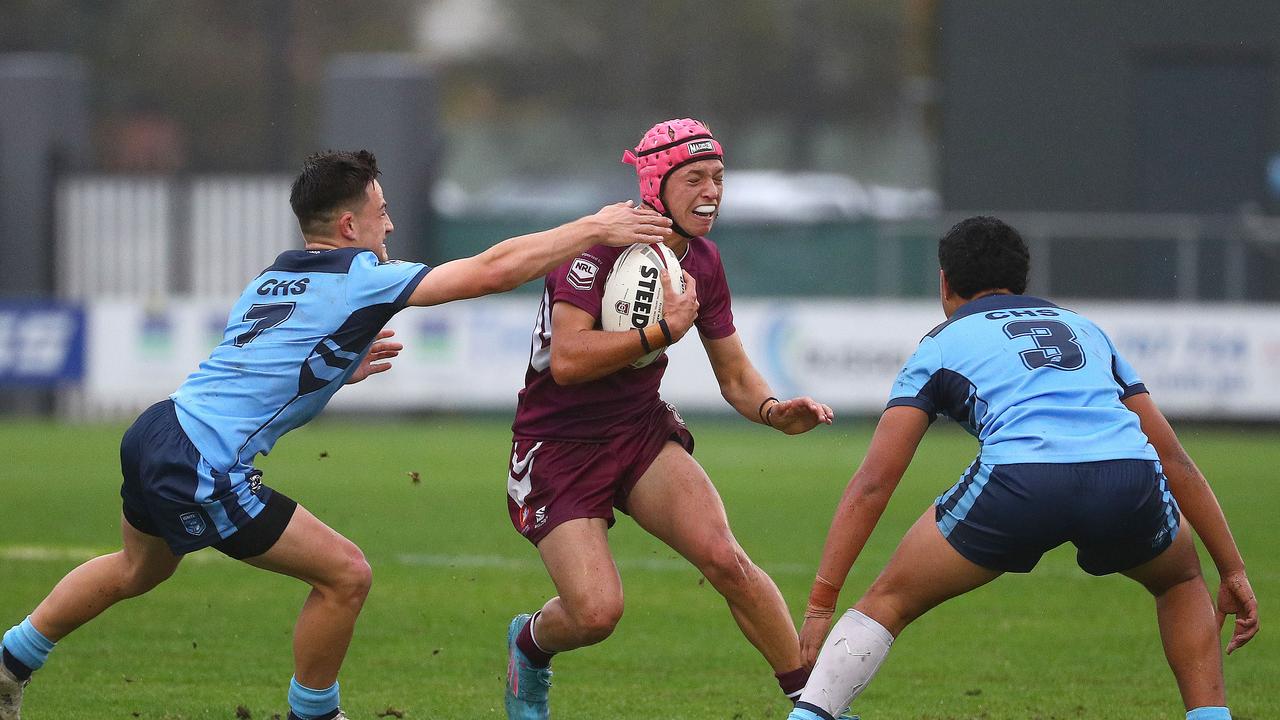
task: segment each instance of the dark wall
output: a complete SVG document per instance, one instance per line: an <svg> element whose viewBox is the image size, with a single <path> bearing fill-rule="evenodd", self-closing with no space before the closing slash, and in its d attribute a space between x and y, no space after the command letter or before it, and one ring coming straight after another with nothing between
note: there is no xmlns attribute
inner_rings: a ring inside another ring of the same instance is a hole
<svg viewBox="0 0 1280 720"><path fill-rule="evenodd" d="M88 146L88 128L86 108L87 76L83 63L73 56L41 53L0 54L0 229L0 272L0 297L50 296L54 290L53 269L55 250L52 242L53 180L56 169L82 165Z"/></svg>
<svg viewBox="0 0 1280 720"><path fill-rule="evenodd" d="M1234 212L1245 202L1280 212L1280 188L1267 185L1267 161L1280 150L1280 81L1276 64L1280 51L1280 2L1269 0L1146 0L1118 3L1035 0L941 0L938 57L942 87L941 177L945 204L949 209Z"/></svg>

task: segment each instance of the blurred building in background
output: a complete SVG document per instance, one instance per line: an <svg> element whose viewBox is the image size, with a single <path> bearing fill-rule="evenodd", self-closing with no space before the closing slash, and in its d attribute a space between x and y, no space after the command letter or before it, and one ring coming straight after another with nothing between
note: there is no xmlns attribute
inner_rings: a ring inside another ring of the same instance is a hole
<svg viewBox="0 0 1280 720"><path fill-rule="evenodd" d="M287 203L288 183L305 154L328 147L368 147L378 154L396 227L392 253L433 263L476 251L504 237L548 226L635 194L632 170L618 159L648 125L667 117L692 115L709 123L727 150L726 197L715 232L736 295L793 301L800 316L828 300L930 304L936 289L935 237L959 216L980 211L1006 215L1033 244L1035 293L1099 302L1266 303L1280 301L1280 65L1280 5L1266 0L1025 3L1014 0L655 0L631 4L575 0L384 0L367 4L320 0L10 0L0 32L0 249L0 384L11 401L15 385L85 387L100 322L122 323L153 378L172 363L179 382L221 329L222 302L280 251L300 242ZM798 349L802 331L758 319L780 368L790 352L808 367L793 380L880 371L901 361L896 350ZM50 327L80 350L42 380L3 364L49 338ZM1280 360L1280 329L1275 340L1229 336L1211 343L1228 356ZM438 318L417 329L423 356L469 346ZM1176 367L1168 375L1197 393L1231 380L1192 377ZM518 331L488 338L515 350L526 342ZM500 311L483 322L514 331ZM187 300L205 309L170 309ZM1215 414L1192 402L1189 414ZM1179 325L1189 339L1205 334Z"/></svg>

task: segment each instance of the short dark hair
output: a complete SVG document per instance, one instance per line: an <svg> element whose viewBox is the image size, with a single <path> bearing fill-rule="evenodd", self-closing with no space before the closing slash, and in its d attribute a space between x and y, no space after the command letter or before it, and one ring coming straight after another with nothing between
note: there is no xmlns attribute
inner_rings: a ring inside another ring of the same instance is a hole
<svg viewBox="0 0 1280 720"><path fill-rule="evenodd" d="M367 150L351 151L329 151L311 155L305 159L301 172L292 184L289 201L304 234L321 233L324 224L333 221L335 211L349 207L363 199L369 184L380 175L375 156Z"/></svg>
<svg viewBox="0 0 1280 720"><path fill-rule="evenodd" d="M1025 293L1030 265L1030 255L1026 244L1018 231L998 218L990 216L976 216L961 220L939 239L938 254L940 266L952 291L962 298L970 298L985 290L1006 289L1016 294Z"/></svg>

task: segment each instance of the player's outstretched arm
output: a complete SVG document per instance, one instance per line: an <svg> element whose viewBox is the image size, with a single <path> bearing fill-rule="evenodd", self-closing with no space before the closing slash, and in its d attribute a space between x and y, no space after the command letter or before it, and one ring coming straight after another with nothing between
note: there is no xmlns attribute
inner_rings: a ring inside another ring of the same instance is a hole
<svg viewBox="0 0 1280 720"><path fill-rule="evenodd" d="M639 243L661 242L669 236L671 221L648 208L637 208L629 201L607 206L596 213L553 229L505 240L474 256L448 262L436 267L422 279L409 298L408 305L427 306L507 291L538 277L594 245L624 246Z"/></svg>
<svg viewBox="0 0 1280 720"><path fill-rule="evenodd" d="M920 441L929 427L929 416L923 411L912 407L901 406L888 408L881 417L863 461L849 482L835 512L826 540L821 561L811 592L800 637L802 658L807 667L813 665L829 630L841 589L853 564L861 552L913 457Z"/></svg>
<svg viewBox="0 0 1280 720"><path fill-rule="evenodd" d="M1208 550L1219 573L1218 613L1220 626L1228 614L1236 615L1235 628L1227 649L1228 654L1247 642L1258 632L1257 602L1246 574L1243 560L1215 494L1205 478L1181 444L1168 421L1148 393L1140 393L1124 399L1125 405L1139 416L1142 429L1157 452L1171 491L1181 510Z"/></svg>
<svg viewBox="0 0 1280 720"><path fill-rule="evenodd" d="M806 432L821 424L832 424L835 415L831 408L808 397L800 397L781 402L772 396L772 389L747 356L738 333L735 332L723 338L713 339L702 337L703 344L723 397L741 415L751 421L770 426L790 435Z"/></svg>
<svg viewBox="0 0 1280 720"><path fill-rule="evenodd" d="M621 370L649 352L668 345L660 327L655 324L643 329L647 341L642 343L638 333L596 330L596 317L567 302L556 302L552 308L551 371L554 380L562 386L591 381ZM679 341L693 325L698 311L696 284L692 276L684 271L685 291L676 294L667 271L660 272L664 302L664 318L672 335L672 344Z"/></svg>

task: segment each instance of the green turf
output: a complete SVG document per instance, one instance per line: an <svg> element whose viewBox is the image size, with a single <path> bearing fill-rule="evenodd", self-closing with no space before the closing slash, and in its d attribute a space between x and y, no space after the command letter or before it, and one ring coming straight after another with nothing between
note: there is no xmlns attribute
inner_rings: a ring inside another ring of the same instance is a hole
<svg viewBox="0 0 1280 720"><path fill-rule="evenodd" d="M364 548L376 580L342 676L344 705L352 718L371 719L395 710L408 719L500 717L505 627L513 613L535 609L553 591L529 546L510 528L505 507L506 420L429 419L397 420L333 419L294 432L263 463L267 482L292 495ZM1059 548L1031 576L1010 576L943 606L908 629L857 707L868 720L921 719L1181 718L1179 696L1160 652L1151 599L1124 578L1092 578L1075 568L1069 548ZM25 720L144 718L236 718L238 705L260 720L284 711L292 620L306 592L300 583L240 565L206 550L187 561L174 578L146 597L121 604L62 642L29 690ZM552 707L559 720L610 718L784 718L787 712L765 663L743 640L716 593L669 551L622 518L610 537L626 587L627 611L615 635L603 644L558 657ZM21 619L85 552L112 550L118 541L118 428L0 422L0 630ZM738 537L757 563L772 573L795 611L803 604L836 498L868 443L869 425L848 422L793 439L745 424L694 420L699 457L721 490ZM1280 525L1273 520L1280 503L1280 431L1190 428L1183 439L1210 475L1248 562L1266 626L1269 603L1280 591ZM957 477L974 453L973 440L941 422L928 439L851 577L841 602L850 604L875 575L910 522ZM1280 718L1280 654L1266 632L1226 662L1228 688L1236 719Z"/></svg>

